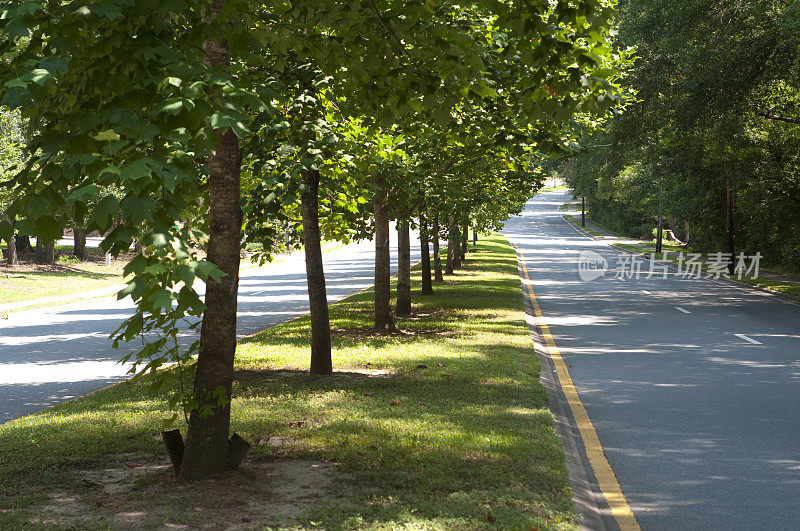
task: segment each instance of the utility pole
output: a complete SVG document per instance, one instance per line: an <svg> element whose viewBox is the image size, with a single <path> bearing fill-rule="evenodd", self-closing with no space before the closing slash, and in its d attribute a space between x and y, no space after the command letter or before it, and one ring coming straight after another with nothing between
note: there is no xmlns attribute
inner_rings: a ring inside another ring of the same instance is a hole
<svg viewBox="0 0 800 531"><path fill-rule="evenodd" d="M735 249L734 222L734 200L731 180L729 177L726 193L727 221L727 232L728 252L730 255L730 261L728 265L729 274L733 275L735 268L735 257L734 259Z"/></svg>
<svg viewBox="0 0 800 531"><path fill-rule="evenodd" d="M662 206L663 184L663 175L664 171L663 162L663 156L660 164L659 185L659 195L658 218L657 230L656 239L656 253L659 254L662 252Z"/></svg>
<svg viewBox="0 0 800 531"><path fill-rule="evenodd" d="M582 202L581 200L582 208L581 219L582 227L585 227L585 196L582 196Z"/></svg>

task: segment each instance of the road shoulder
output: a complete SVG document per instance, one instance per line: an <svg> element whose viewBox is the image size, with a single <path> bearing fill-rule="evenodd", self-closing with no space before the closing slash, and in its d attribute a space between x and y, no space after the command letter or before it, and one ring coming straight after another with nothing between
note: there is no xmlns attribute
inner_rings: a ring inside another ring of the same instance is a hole
<svg viewBox="0 0 800 531"><path fill-rule="evenodd" d="M548 354L543 338L537 326L528 324L534 346L534 351L541 364L540 382L547 392L548 407L554 418L554 428L563 446L566 466L573 489L572 501L575 505L575 511L580 517L580 529L604 531L616 528L610 507L606 502L591 468L583 441L580 435L575 419L568 406L566 397L558 381L558 377L552 360ZM536 317L530 298L525 295L524 300L526 318L531 319ZM521 263L518 262L520 280L524 278Z"/></svg>

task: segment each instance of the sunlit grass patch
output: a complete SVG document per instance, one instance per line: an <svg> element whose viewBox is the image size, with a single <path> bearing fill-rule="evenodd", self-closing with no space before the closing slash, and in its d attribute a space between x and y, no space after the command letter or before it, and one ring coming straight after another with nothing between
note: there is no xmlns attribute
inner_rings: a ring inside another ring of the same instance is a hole
<svg viewBox="0 0 800 531"><path fill-rule="evenodd" d="M600 233L587 226L582 226L580 218L578 216L567 214L561 215L564 220L573 225L588 233L594 237L603 237Z"/></svg>
<svg viewBox="0 0 800 531"><path fill-rule="evenodd" d="M19 266L14 268L0 267L0 304L17 302L47 297L84 293L88 291L122 283L122 263L117 267L106 268L85 263L77 263L68 267L64 266L53 266L53 270L29 268Z"/></svg>

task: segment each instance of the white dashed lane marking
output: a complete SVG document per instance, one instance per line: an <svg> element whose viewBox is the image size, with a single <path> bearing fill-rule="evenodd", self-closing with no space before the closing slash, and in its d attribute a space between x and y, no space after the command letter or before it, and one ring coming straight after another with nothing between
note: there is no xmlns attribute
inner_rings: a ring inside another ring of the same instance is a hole
<svg viewBox="0 0 800 531"><path fill-rule="evenodd" d="M759 345L764 344L743 334L733 334L736 336L752 344Z"/></svg>
<svg viewBox="0 0 800 531"><path fill-rule="evenodd" d="M678 306L674 307L679 311L686 314L690 314L691 313L690 311Z"/></svg>

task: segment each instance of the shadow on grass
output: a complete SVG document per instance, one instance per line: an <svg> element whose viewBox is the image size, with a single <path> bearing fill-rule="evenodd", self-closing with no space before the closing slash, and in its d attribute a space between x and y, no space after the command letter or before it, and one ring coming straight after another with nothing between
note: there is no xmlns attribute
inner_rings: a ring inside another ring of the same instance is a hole
<svg viewBox="0 0 800 531"><path fill-rule="evenodd" d="M7 277L11 279L57 279L77 277L95 280L101 280L121 277L118 273L111 273L93 272L68 266L53 265L46 268L48 269L38 269L34 271L16 271L12 269L6 271Z"/></svg>

